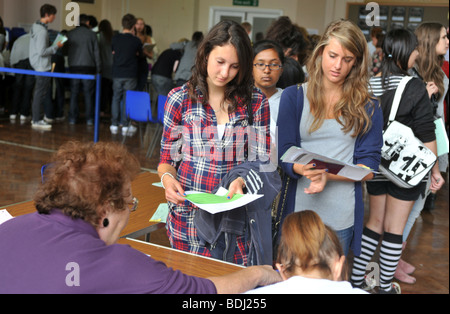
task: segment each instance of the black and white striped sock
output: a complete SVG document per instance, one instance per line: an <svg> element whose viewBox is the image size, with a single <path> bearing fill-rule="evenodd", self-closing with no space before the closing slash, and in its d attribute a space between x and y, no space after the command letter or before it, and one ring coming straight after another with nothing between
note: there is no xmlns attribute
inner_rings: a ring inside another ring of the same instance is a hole
<svg viewBox="0 0 450 314"><path fill-rule="evenodd" d="M370 262L378 246L381 235L365 227L363 231L361 249L361 253L359 256L354 258L351 279L354 285L359 286L363 283L366 271L366 267Z"/></svg>
<svg viewBox="0 0 450 314"><path fill-rule="evenodd" d="M402 253L402 241L403 243L402 235L397 235L386 232L384 233L380 252L380 288L389 291L392 286L392 281Z"/></svg>

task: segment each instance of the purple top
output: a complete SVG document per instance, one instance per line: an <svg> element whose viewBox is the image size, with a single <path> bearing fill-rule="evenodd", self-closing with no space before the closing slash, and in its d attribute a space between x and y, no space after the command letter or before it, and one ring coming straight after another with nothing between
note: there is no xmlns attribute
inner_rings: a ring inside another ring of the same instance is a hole
<svg viewBox="0 0 450 314"><path fill-rule="evenodd" d="M53 210L50 215L44 215L37 212L12 219L0 225L0 294L11 293L42 293L49 294L72 293L100 293L117 294L136 293L197 294L216 293L216 289L211 280L189 276L169 268L163 263L155 260L127 245L116 244L107 246L99 237L94 227L88 223L80 219L73 220L58 210Z"/></svg>

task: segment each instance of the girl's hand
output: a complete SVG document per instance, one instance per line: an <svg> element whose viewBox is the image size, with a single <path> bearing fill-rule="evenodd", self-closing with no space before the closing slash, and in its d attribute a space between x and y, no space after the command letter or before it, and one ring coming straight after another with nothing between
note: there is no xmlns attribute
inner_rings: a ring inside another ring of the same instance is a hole
<svg viewBox="0 0 450 314"><path fill-rule="evenodd" d="M229 193L227 194L227 198L230 199L235 195L233 194L244 194L243 191L243 190L245 187L245 182L243 178L241 177L239 177L233 181L230 185L228 191L229 189Z"/></svg>
<svg viewBox="0 0 450 314"><path fill-rule="evenodd" d="M310 180L311 182L310 186L303 191L307 194L316 194L322 192L326 185L328 179L327 175L328 169L315 169L316 164L308 164L306 165L300 165L301 167L294 167L294 171L300 171L296 173L298 173Z"/></svg>
<svg viewBox="0 0 450 314"><path fill-rule="evenodd" d="M445 182L445 181L440 172L433 173L432 171L431 176L431 181L430 190L434 193L441 189Z"/></svg>
<svg viewBox="0 0 450 314"><path fill-rule="evenodd" d="M431 81L426 83L426 88L428 92L429 96L430 99L432 95L438 93L439 91L439 90L435 83Z"/></svg>
<svg viewBox="0 0 450 314"><path fill-rule="evenodd" d="M317 194L323 191L327 183L328 177L327 178L327 173L325 169L321 169L323 170L315 170L315 172L320 172L311 177L311 182L309 187L304 189L305 194Z"/></svg>
<svg viewBox="0 0 450 314"><path fill-rule="evenodd" d="M174 178L168 175L167 175L162 179L164 180L163 184L165 188L165 194L167 201L168 201L177 205L181 205L185 200L184 195L185 197L185 193L184 190L179 182Z"/></svg>

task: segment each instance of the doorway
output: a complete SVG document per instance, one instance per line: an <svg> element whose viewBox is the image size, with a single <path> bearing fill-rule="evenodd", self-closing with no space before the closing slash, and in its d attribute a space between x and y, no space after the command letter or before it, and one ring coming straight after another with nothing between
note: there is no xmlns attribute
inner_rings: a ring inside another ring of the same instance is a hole
<svg viewBox="0 0 450 314"><path fill-rule="evenodd" d="M250 36L252 42L256 42L260 33L262 33L265 36L266 31L273 21L274 21L283 15L283 10L260 9L244 7L246 8L243 8L213 7L210 7L209 28L211 28L216 24L224 20L232 20L238 23L248 22L252 25L252 29Z"/></svg>

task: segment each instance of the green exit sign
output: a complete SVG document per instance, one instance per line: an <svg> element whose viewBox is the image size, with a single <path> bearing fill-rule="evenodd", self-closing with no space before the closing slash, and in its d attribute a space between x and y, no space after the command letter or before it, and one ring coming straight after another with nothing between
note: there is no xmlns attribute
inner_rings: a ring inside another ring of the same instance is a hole
<svg viewBox="0 0 450 314"><path fill-rule="evenodd" d="M233 5L242 6L251 6L258 7L259 5L259 0L233 0Z"/></svg>

